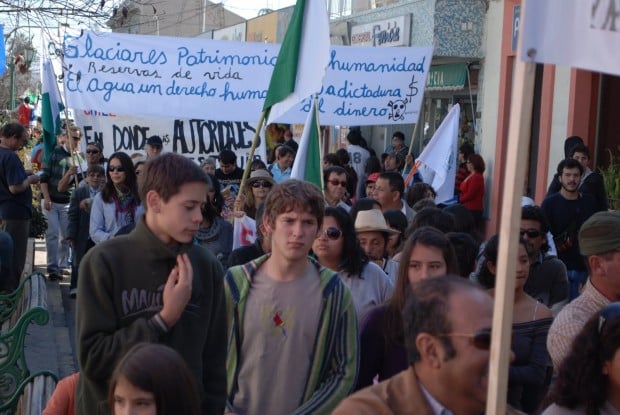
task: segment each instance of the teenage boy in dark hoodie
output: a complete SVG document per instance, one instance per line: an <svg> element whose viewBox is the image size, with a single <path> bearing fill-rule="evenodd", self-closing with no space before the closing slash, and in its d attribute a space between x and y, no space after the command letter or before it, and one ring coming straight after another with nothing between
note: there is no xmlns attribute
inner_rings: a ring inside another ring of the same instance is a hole
<svg viewBox="0 0 620 415"><path fill-rule="evenodd" d="M147 162L140 184L140 196L145 213L133 232L127 235L115 237L96 246L87 253L80 264L77 306L77 348L81 374L76 391L76 414L112 413L105 403L108 383L116 363L135 343L146 342L161 343L173 348L183 356L194 375L201 393L202 411L205 415L223 413L226 396L226 322L223 283L223 270L217 259L205 249L191 242L202 220L201 207L206 199L210 179L196 164L180 155L168 153Z"/></svg>

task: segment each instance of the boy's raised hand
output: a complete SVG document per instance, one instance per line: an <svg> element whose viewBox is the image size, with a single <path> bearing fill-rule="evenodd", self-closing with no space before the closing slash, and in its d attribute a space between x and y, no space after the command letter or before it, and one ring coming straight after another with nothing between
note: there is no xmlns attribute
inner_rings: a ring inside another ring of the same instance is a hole
<svg viewBox="0 0 620 415"><path fill-rule="evenodd" d="M193 273L191 264L187 254L179 254L177 257L177 264L170 273L163 292L163 307L160 313L161 317L169 328L173 327L180 318L185 308L191 297Z"/></svg>

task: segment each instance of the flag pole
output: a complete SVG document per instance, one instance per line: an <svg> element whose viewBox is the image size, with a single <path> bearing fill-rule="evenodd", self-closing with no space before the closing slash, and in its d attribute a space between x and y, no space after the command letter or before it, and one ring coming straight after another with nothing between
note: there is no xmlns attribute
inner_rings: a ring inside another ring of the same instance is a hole
<svg viewBox="0 0 620 415"><path fill-rule="evenodd" d="M535 74L535 64L531 62L523 62L520 58L521 54L523 31L520 31L514 79L506 155L506 165L503 188L500 224L498 257L493 317L492 343L490 352L489 379L487 398L486 414L497 415L506 414L508 376L511 351L511 336L512 330L515 287L515 275L519 239L520 211L528 148L525 144L529 141L532 115ZM522 20L525 14L525 2L521 7Z"/></svg>
<svg viewBox="0 0 620 415"><path fill-rule="evenodd" d="M64 106L65 124L65 129L71 155L70 159L73 166L77 166L79 170L82 174L84 178L85 176L80 163L76 163L75 156L75 150L71 136L70 138L69 129L68 101L66 89L67 88L63 87ZM65 60L64 49L60 55L61 63L61 67L63 71L63 83L66 78L64 75L65 64ZM74 173L74 185L76 189L78 185L78 173ZM53 72L53 67L51 64L51 58L50 60L50 66ZM65 31L64 35L66 35L66 27Z"/></svg>
<svg viewBox="0 0 620 415"><path fill-rule="evenodd" d="M318 132L319 144L319 158L322 164L323 156L323 150L324 140L323 133L321 130L319 117L318 102L318 96L316 93L314 96L314 107L316 122L316 127ZM321 191L324 196L325 188L323 179L323 175L321 173L320 177Z"/></svg>
<svg viewBox="0 0 620 415"><path fill-rule="evenodd" d="M413 132L411 137L410 144L407 155L405 159L405 164L401 173L403 175L404 175L407 167L406 162L408 156L412 155L413 144L418 128L418 126L420 122L419 118L418 120L419 121L415 123ZM415 164L415 160L411 168L410 172L411 176L417 171L417 167ZM405 178L409 179L409 181L406 181L405 185L407 186L410 180L410 175L409 175ZM412 170L413 172L412 174L411 172Z"/></svg>

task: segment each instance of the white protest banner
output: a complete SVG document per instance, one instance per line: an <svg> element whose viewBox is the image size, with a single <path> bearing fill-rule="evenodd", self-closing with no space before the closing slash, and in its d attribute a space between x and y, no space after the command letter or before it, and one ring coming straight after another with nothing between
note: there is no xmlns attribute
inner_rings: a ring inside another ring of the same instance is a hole
<svg viewBox="0 0 620 415"><path fill-rule="evenodd" d="M270 79L279 49L279 45L250 42L220 41L197 38L180 38L85 31L80 37L67 37L64 45L66 69L64 77L69 106L78 109L139 116L173 117L255 122L261 112ZM320 118L323 125L363 125L408 124L417 122L426 80L432 57L432 47L410 48L381 48L336 46L331 49L330 59L319 97ZM276 121L303 124L311 105L310 99L306 99Z"/></svg>
<svg viewBox="0 0 620 415"><path fill-rule="evenodd" d="M83 145L94 142L99 143L103 146L103 152L106 157L117 151L122 151L131 155L137 152L144 153L144 148L147 138L155 134L162 138L164 152L172 152L184 155L199 163L209 156L217 158L220 151L225 148L230 148L238 155L237 165L241 167L245 165L255 131L255 124L241 121L220 121L196 119L161 117L138 117L117 115L92 111L79 111L75 110L75 121L82 130L84 139ZM261 140L255 154L255 158L259 158L266 162L265 140Z"/></svg>
<svg viewBox="0 0 620 415"><path fill-rule="evenodd" d="M620 75L620 59L618 59L618 46L620 42L620 5L617 0L535 0L527 2L528 14L523 18L521 27L523 43L521 50L521 59L526 62L532 61L542 63L561 64L589 70Z"/></svg>
<svg viewBox="0 0 620 415"><path fill-rule="evenodd" d="M232 248L233 250L243 246L251 245L255 242L256 238L256 224L255 220L245 215L240 218L235 218L233 225L233 243Z"/></svg>

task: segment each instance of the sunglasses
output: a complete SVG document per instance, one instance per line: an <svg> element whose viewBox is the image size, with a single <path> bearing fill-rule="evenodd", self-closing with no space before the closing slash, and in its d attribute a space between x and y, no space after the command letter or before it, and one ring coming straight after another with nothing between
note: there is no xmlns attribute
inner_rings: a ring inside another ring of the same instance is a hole
<svg viewBox="0 0 620 415"><path fill-rule="evenodd" d="M99 150L94 150L90 149L92 150L86 150L86 153L89 154L98 154L99 152Z"/></svg>
<svg viewBox="0 0 620 415"><path fill-rule="evenodd" d="M521 237L525 235L525 234L530 238L534 238L538 237L542 235L542 232L536 229L532 228L528 229L519 231Z"/></svg>
<svg viewBox="0 0 620 415"><path fill-rule="evenodd" d="M620 317L620 302L615 302L610 304L601 310L599 314L598 331L599 335L600 335L607 321Z"/></svg>
<svg viewBox="0 0 620 415"><path fill-rule="evenodd" d="M108 166L109 173L110 172L125 172L125 168L121 166Z"/></svg>
<svg viewBox="0 0 620 415"><path fill-rule="evenodd" d="M332 180L328 180L328 182L334 186L336 186L340 185L342 187L346 187L347 183L346 181L341 181L334 179Z"/></svg>
<svg viewBox="0 0 620 415"><path fill-rule="evenodd" d="M482 329L472 334L458 333L453 333L437 334L436 337L466 337L470 339L474 347L480 350L489 350L491 345L491 329Z"/></svg>
<svg viewBox="0 0 620 415"><path fill-rule="evenodd" d="M342 231L337 228L333 227L328 227L327 229L322 232L321 231L317 237L317 238L323 236L323 235L329 239L332 240L336 240L340 238L342 234Z"/></svg>
<svg viewBox="0 0 620 415"><path fill-rule="evenodd" d="M266 181L257 181L253 183L252 182L252 187L255 188L261 188L259 187L266 188L270 188L274 185L270 182Z"/></svg>

